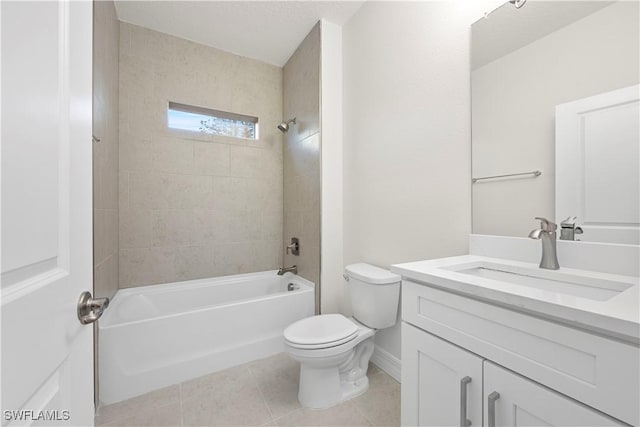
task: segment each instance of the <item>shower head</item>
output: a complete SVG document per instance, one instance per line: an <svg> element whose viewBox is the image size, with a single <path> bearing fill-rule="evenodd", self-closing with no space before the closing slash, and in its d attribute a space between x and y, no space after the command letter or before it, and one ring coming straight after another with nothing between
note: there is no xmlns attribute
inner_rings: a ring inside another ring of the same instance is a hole
<svg viewBox="0 0 640 427"><path fill-rule="evenodd" d="M284 133L288 132L291 123L292 124L296 124L296 117L293 118L285 122L280 123L277 127L280 131Z"/></svg>

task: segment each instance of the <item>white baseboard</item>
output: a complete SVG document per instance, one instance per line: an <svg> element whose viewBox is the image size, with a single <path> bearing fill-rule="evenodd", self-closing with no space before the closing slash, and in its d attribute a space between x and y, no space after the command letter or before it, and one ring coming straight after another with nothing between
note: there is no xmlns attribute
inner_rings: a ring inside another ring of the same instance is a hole
<svg viewBox="0 0 640 427"><path fill-rule="evenodd" d="M373 354L370 361L379 367L397 381L401 383L401 360L391 354L387 351L376 346Z"/></svg>

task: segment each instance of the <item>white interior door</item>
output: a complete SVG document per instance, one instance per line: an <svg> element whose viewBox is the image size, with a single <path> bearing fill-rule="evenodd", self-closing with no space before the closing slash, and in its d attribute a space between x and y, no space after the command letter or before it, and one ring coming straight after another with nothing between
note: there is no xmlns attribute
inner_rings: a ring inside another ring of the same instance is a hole
<svg viewBox="0 0 640 427"><path fill-rule="evenodd" d="M569 216L577 216L579 224L585 232L578 237L584 241L640 244L640 86L636 85L556 106L556 219L558 223Z"/></svg>
<svg viewBox="0 0 640 427"><path fill-rule="evenodd" d="M92 327L80 325L76 305L82 290L92 290L92 149L91 144L92 82L92 3L88 1L1 1L1 22L2 90L2 192L1 373L2 425L93 425L93 368Z"/></svg>

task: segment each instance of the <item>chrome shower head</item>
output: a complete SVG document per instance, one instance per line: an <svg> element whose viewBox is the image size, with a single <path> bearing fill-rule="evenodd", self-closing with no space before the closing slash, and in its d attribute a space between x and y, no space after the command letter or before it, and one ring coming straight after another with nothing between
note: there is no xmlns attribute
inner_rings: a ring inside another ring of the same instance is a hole
<svg viewBox="0 0 640 427"><path fill-rule="evenodd" d="M290 128L290 124L296 124L296 117L293 118L285 122L280 123L277 127L280 131L284 133L288 132L289 128Z"/></svg>

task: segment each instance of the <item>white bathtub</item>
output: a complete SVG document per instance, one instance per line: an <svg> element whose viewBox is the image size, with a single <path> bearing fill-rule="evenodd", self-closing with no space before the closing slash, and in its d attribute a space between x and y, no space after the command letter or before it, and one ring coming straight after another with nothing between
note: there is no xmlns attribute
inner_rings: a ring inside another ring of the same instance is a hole
<svg viewBox="0 0 640 427"><path fill-rule="evenodd" d="M290 273L278 277L275 271L263 272L148 286L119 290L99 322L99 387L100 401L105 404L113 403L173 384L284 351L283 330L294 321L314 315L314 300L313 283ZM288 283L294 283L298 289L287 291Z"/></svg>

